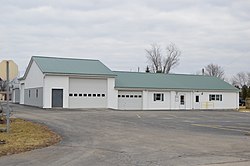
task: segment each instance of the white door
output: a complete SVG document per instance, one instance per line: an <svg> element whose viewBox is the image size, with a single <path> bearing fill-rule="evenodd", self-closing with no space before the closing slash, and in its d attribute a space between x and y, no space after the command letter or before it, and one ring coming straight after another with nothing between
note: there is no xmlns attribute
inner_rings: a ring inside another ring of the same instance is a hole
<svg viewBox="0 0 250 166"><path fill-rule="evenodd" d="M201 109L200 95L198 94L194 94L194 109Z"/></svg>
<svg viewBox="0 0 250 166"><path fill-rule="evenodd" d="M72 108L106 108L107 106L107 80L105 79L97 79L99 78L93 79L86 79L70 78L69 83L70 84L69 89L69 107Z"/></svg>
<svg viewBox="0 0 250 166"><path fill-rule="evenodd" d="M186 98L185 94L180 94L179 97L179 103L180 109L186 109Z"/></svg>
<svg viewBox="0 0 250 166"><path fill-rule="evenodd" d="M119 91L118 94L118 109L127 110L141 110L142 108L142 92L140 91Z"/></svg>

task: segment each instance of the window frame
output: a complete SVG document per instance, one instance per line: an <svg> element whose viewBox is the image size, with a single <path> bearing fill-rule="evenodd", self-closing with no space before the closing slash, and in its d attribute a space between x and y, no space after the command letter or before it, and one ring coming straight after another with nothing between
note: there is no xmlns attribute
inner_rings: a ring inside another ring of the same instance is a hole
<svg viewBox="0 0 250 166"><path fill-rule="evenodd" d="M222 94L209 94L209 101L223 101L223 97Z"/></svg>
<svg viewBox="0 0 250 166"><path fill-rule="evenodd" d="M154 93L153 96L153 101L158 102L156 101L160 101L163 102L164 100L164 93Z"/></svg>
<svg viewBox="0 0 250 166"><path fill-rule="evenodd" d="M38 89L36 89L36 98L38 98Z"/></svg>
<svg viewBox="0 0 250 166"><path fill-rule="evenodd" d="M199 103L200 101L200 96L198 95L196 95L195 100L196 103Z"/></svg>
<svg viewBox="0 0 250 166"><path fill-rule="evenodd" d="M185 105L185 95L180 95L180 105Z"/></svg>

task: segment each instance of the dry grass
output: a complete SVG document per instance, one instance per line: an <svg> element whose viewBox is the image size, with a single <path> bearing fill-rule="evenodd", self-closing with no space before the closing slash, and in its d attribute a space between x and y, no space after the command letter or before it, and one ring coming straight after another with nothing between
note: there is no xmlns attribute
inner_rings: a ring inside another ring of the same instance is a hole
<svg viewBox="0 0 250 166"><path fill-rule="evenodd" d="M239 112L250 112L250 109L247 109L246 106L240 106Z"/></svg>
<svg viewBox="0 0 250 166"><path fill-rule="evenodd" d="M60 136L50 130L45 126L27 121L19 119L11 119L11 129L10 133L8 133L4 132L0 133L0 140L2 140L6 141L6 144L0 144L0 156L18 153L44 147L57 143L61 140ZM1 124L0 123L0 128L6 127Z"/></svg>

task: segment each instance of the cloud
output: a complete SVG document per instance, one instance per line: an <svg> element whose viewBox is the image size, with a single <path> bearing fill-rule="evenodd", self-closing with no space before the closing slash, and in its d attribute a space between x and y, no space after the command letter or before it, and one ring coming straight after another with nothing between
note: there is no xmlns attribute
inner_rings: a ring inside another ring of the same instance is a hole
<svg viewBox="0 0 250 166"><path fill-rule="evenodd" d="M1 59L13 59L18 64L21 71L25 70L29 60L32 55L40 55L70 57L90 58L102 60L107 66L114 70L137 70L138 66L143 71L147 63L145 49L149 47L151 43L160 43L164 47L172 41L182 50L181 62L179 66L173 70L173 72L184 73L195 73L209 63L216 63L224 67L229 77L234 74L240 71L249 71L250 35L250 5L249 1L240 0L236 1L230 0L206 0L202 1L186 0L157 0L159 1L147 0L124 1L116 0L88 0L84 1L78 0L39 0L35 1L29 0L0 0L1 4L0 9L0 55Z"/></svg>

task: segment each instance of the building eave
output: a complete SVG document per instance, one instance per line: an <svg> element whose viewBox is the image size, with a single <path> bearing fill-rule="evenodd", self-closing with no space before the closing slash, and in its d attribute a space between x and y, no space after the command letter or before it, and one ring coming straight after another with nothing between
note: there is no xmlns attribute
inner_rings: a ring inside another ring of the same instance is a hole
<svg viewBox="0 0 250 166"><path fill-rule="evenodd" d="M114 78L117 76L115 75L98 74L82 74L66 73L56 73L48 72L43 74L45 74L45 76L64 76L73 77L80 78L82 77L87 78L85 77L92 78L101 78L99 77L104 78Z"/></svg>
<svg viewBox="0 0 250 166"><path fill-rule="evenodd" d="M236 90L231 89L233 90L227 89L228 90L222 89L197 89L181 88L157 88L153 87L155 88L149 87L115 87L116 90L129 90L142 91L146 90L147 92L147 90L154 91L186 91L193 92L191 91L200 92L206 92L204 91L211 92L217 91L220 92L240 92Z"/></svg>

